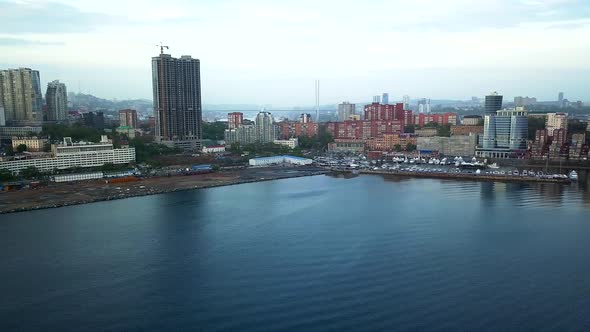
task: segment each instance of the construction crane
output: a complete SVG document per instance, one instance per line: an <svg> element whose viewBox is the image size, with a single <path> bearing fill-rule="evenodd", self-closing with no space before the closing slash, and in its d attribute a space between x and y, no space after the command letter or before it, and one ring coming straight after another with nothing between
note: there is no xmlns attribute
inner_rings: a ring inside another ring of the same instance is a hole
<svg viewBox="0 0 590 332"><path fill-rule="evenodd" d="M160 47L161 54L164 54L163 48L164 50L164 48L169 49L169 47L164 45L162 45L161 41L160 44L155 46Z"/></svg>

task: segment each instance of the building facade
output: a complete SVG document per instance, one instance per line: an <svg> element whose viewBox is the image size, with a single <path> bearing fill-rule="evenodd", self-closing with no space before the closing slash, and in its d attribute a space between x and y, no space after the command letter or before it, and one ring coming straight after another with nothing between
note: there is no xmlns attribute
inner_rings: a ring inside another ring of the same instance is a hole
<svg viewBox="0 0 590 332"><path fill-rule="evenodd" d="M495 115L497 111L502 109L502 106L503 96L498 94L497 92L492 92L492 93L486 96L485 95L484 110L485 114L488 115L488 114Z"/></svg>
<svg viewBox="0 0 590 332"><path fill-rule="evenodd" d="M421 113L414 116L413 124L416 126L423 127L429 124L434 123L438 125L445 125L449 124L452 125L456 125L458 117L456 113L450 112L442 114L427 114Z"/></svg>
<svg viewBox="0 0 590 332"><path fill-rule="evenodd" d="M272 143L277 137L276 128L274 124L273 115L269 112L262 111L258 113L255 121L256 135L258 142L263 143Z"/></svg>
<svg viewBox="0 0 590 332"><path fill-rule="evenodd" d="M288 138L290 139L274 140L273 142L274 144L286 146L292 149L298 147L298 139L296 138Z"/></svg>
<svg viewBox="0 0 590 332"><path fill-rule="evenodd" d="M70 138L64 138L63 144L56 144L52 145L52 153L50 158L39 158L23 159L4 161L0 162L0 169L6 169L12 172L17 173L28 167L34 167L43 172L49 172L55 169L64 169L80 167L84 168L89 167L98 167L108 163L115 164L127 164L135 161L135 148L127 148L115 149L112 143L107 143L104 136L101 143L72 143Z"/></svg>
<svg viewBox="0 0 590 332"><path fill-rule="evenodd" d="M564 113L547 113L546 118L545 126L548 131L550 136L554 136L553 135L554 130L558 129L562 129L567 130L568 128L568 114Z"/></svg>
<svg viewBox="0 0 590 332"><path fill-rule="evenodd" d="M432 137L418 137L417 142L417 149L421 151L437 151L443 155L450 156L464 156L469 157L474 155L477 143L477 135L470 135L470 136Z"/></svg>
<svg viewBox="0 0 590 332"><path fill-rule="evenodd" d="M121 126L125 126L133 128L139 128L139 122L138 120L137 111L133 109L125 109L119 111L119 125Z"/></svg>
<svg viewBox="0 0 590 332"><path fill-rule="evenodd" d="M233 129L241 127L241 126L243 122L243 113L239 112L231 112L233 113L228 113L228 129Z"/></svg>
<svg viewBox="0 0 590 332"><path fill-rule="evenodd" d="M481 147L477 149L476 155L480 157L502 158L519 157L523 156L524 152L527 148L528 124L527 112L521 107L513 109L498 110L495 114L486 114L484 120L484 133Z"/></svg>
<svg viewBox="0 0 590 332"><path fill-rule="evenodd" d="M356 114L356 105L348 102L344 102L338 105L338 121L343 121L350 120L351 116Z"/></svg>
<svg viewBox="0 0 590 332"><path fill-rule="evenodd" d="M200 61L186 55L174 59L171 55L162 53L157 57L152 57L152 71L154 110L156 122L156 142L189 150L201 150L202 126L201 90L200 69Z"/></svg>
<svg viewBox="0 0 590 332"><path fill-rule="evenodd" d="M56 80L49 83L48 84L46 92L47 116L47 121L63 121L67 120L67 107L68 103L67 98L67 90L65 84Z"/></svg>
<svg viewBox="0 0 590 332"><path fill-rule="evenodd" d="M17 69L0 70L0 102L3 106L7 123L15 124L35 122L40 122L43 120L42 115L43 99L40 87L40 78L39 71L33 70L29 68L21 68Z"/></svg>
<svg viewBox="0 0 590 332"><path fill-rule="evenodd" d="M475 134L480 135L484 133L484 126L476 125L457 125L455 126L451 126L451 135L454 136L460 135L461 136L468 136L472 134Z"/></svg>
<svg viewBox="0 0 590 332"><path fill-rule="evenodd" d="M0 106L0 126L4 126L6 125L6 121L4 108L1 103Z"/></svg>
<svg viewBox="0 0 590 332"><path fill-rule="evenodd" d="M27 147L27 151L32 152L38 152L42 151L44 147L47 142L47 140L36 137L12 137L12 146L15 151L19 145L26 145Z"/></svg>
<svg viewBox="0 0 590 332"><path fill-rule="evenodd" d="M476 115L467 115L463 117L462 124L465 125L471 125L475 126L476 125L480 125L480 121L481 123L483 120L482 116Z"/></svg>
<svg viewBox="0 0 590 332"><path fill-rule="evenodd" d="M398 148L405 151L408 144L417 145L417 137L412 134L383 134L382 136L366 140L366 149L372 151L396 151L397 146Z"/></svg>
<svg viewBox="0 0 590 332"><path fill-rule="evenodd" d="M12 139L12 137L19 137L32 136L40 134L43 128L39 126L30 126L16 127L0 126L0 139L5 140Z"/></svg>
<svg viewBox="0 0 590 332"><path fill-rule="evenodd" d="M404 129L403 122L398 120L393 120L389 121L383 120L362 120L356 121L350 120L352 121L336 122L331 122L327 123L327 132L331 134L333 138L350 139L364 139L378 137L384 134L388 133L392 134L397 133L403 133Z"/></svg>

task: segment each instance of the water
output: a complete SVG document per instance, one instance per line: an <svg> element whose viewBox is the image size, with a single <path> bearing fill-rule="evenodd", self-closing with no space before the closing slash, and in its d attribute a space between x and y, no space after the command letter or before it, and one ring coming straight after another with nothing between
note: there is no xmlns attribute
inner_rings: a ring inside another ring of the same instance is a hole
<svg viewBox="0 0 590 332"><path fill-rule="evenodd" d="M419 179L395 180L372 176L343 179L318 176L183 192L0 216L0 331L94 330L359 331L396 330L590 330L590 194L573 185L484 183Z"/></svg>

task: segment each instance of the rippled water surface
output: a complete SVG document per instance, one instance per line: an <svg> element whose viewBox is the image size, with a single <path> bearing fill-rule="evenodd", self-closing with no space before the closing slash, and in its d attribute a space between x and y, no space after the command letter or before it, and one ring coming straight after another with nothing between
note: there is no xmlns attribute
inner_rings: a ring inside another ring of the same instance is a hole
<svg viewBox="0 0 590 332"><path fill-rule="evenodd" d="M0 331L23 330L199 330L257 331L280 330L302 331L453 330L590 330L590 193L576 185L490 183L412 179L403 180L369 176L346 179L318 176L183 192L0 216Z"/></svg>

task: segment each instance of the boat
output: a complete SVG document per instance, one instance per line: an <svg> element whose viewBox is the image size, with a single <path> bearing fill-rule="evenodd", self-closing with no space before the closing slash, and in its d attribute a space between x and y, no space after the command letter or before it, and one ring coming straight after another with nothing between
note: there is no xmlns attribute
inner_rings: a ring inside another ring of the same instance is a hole
<svg viewBox="0 0 590 332"><path fill-rule="evenodd" d="M498 163L493 163L487 166L492 169L498 169L501 167L496 164Z"/></svg>
<svg viewBox="0 0 590 332"><path fill-rule="evenodd" d="M574 170L572 170L569 174L569 179L573 181L577 181L578 179L578 175L576 171Z"/></svg>

